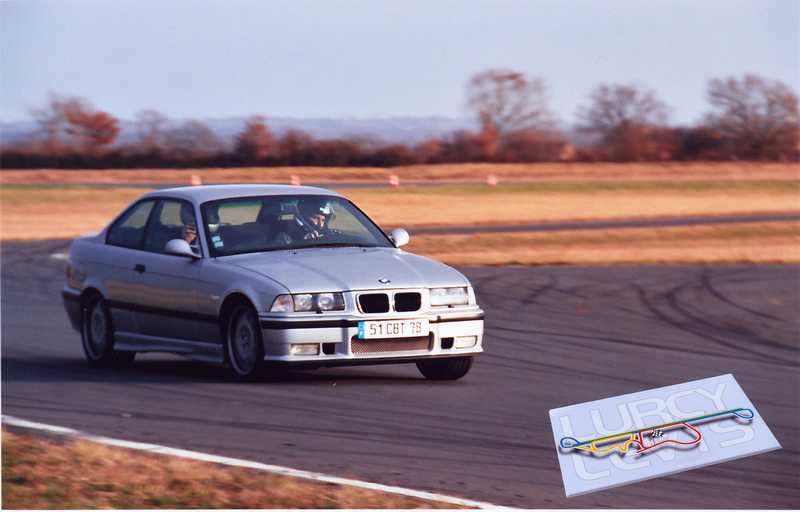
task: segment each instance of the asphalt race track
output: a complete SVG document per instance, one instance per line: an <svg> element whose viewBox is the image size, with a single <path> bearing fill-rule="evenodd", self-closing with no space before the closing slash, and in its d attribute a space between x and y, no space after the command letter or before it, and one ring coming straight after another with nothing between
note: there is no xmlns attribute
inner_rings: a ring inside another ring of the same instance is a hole
<svg viewBox="0 0 800 512"><path fill-rule="evenodd" d="M118 371L89 369L84 362L78 334L71 330L60 301L64 262L49 256L67 249L68 241L5 243L2 248L2 413L108 436L185 448L520 507L753 508L794 508L800 501L800 266L485 267L463 269L472 280L487 315L485 353L462 382L440 383L424 381L413 366L356 367L295 373L250 384L229 383L221 370L167 355L140 355L132 368ZM613 490L565 499L547 414L550 408L732 372L783 446L781 450Z"/></svg>

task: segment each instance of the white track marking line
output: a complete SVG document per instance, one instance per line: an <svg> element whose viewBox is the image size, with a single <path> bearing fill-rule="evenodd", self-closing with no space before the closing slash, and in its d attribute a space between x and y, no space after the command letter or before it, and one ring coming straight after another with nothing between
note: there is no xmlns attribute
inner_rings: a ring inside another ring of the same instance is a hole
<svg viewBox="0 0 800 512"><path fill-rule="evenodd" d="M77 438L101 444L164 455L251 469L298 478L372 490L427 500L442 502L460 506L509 510L509 508L489 503L422 491L340 477L268 464L158 445L124 440L89 434L70 428L34 422L7 415L2 415L2 424L28 429L44 431L49 433Z"/></svg>
<svg viewBox="0 0 800 512"><path fill-rule="evenodd" d="M67 260L69 256L67 253L54 253L50 254L50 259L61 260Z"/></svg>

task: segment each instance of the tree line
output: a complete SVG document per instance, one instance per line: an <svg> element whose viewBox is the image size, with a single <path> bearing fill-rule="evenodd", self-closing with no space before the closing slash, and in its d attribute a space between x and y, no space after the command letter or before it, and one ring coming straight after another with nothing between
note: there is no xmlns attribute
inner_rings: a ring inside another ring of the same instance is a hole
<svg viewBox="0 0 800 512"><path fill-rule="evenodd" d="M785 84L753 75L714 79L707 86L708 111L700 122L692 126L669 125L669 107L651 90L628 84L599 84L577 110L575 129L571 136L559 127L563 125L550 109L544 80L511 70L488 70L473 75L467 83L467 102L478 123L478 130L462 130L414 144L382 144L362 138L318 139L303 131L291 130L276 136L262 116L252 116L231 142L220 139L203 121L191 120L176 124L154 109L140 112L135 119L135 136L120 143L120 120L81 98L52 95L44 107L32 112L37 128L29 137L0 147L0 165L4 168L104 168L246 166L393 166L425 163L496 162L740 160L797 161L800 154L797 95Z"/></svg>

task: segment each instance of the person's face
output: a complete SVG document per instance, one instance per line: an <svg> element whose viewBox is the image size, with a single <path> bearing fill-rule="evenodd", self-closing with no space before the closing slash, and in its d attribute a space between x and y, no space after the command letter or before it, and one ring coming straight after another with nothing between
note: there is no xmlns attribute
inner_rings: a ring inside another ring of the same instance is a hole
<svg viewBox="0 0 800 512"><path fill-rule="evenodd" d="M309 220L312 224L318 228L323 228L326 220L326 216L322 214L315 214L311 216L310 215Z"/></svg>

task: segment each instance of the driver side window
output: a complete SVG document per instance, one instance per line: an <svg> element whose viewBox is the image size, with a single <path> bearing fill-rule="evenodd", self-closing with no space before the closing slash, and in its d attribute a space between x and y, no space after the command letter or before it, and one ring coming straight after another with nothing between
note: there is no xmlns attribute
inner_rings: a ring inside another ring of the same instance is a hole
<svg viewBox="0 0 800 512"><path fill-rule="evenodd" d="M166 254L166 246L169 241L175 239L183 239L188 243L195 253L199 255L199 241L197 237L197 224L193 209L190 203L178 200L166 199L159 202L154 211L145 236L144 250Z"/></svg>

